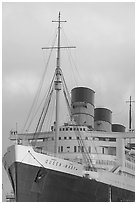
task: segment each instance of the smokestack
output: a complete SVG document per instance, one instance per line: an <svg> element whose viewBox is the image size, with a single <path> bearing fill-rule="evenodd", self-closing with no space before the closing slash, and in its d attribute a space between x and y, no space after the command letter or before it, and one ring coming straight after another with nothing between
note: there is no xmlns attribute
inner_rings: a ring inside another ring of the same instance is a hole
<svg viewBox="0 0 137 204"><path fill-rule="evenodd" d="M111 122L112 120L112 111L108 109L104 108L97 108L95 109L94 118L94 128L96 131L100 131L111 132L112 126Z"/></svg>
<svg viewBox="0 0 137 204"><path fill-rule="evenodd" d="M92 129L94 129L94 96L95 92L91 89L84 87L75 87L77 88L73 88L71 92L71 110L72 116L74 119L77 125L80 125L87 126Z"/></svg>

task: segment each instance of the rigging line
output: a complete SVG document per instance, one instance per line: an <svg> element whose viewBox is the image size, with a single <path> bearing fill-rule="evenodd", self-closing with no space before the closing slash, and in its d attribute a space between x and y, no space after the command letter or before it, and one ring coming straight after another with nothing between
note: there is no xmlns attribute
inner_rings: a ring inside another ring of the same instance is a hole
<svg viewBox="0 0 137 204"><path fill-rule="evenodd" d="M47 62L45 66L44 73L43 72L43 77L42 77L38 88L36 94L32 105L28 114L28 116L23 128L21 132L23 133L25 128L27 124L29 119L32 112L33 107L34 109L35 102L37 105L38 98L40 94L42 85L43 85L44 80L47 70L51 56L53 49L51 49L49 55ZM52 46L54 46L57 36L57 33L53 42ZM33 115L34 117L34 114Z"/></svg>
<svg viewBox="0 0 137 204"><path fill-rule="evenodd" d="M69 112L70 120L71 118L71 107L70 103L71 99L70 101L70 96L65 82L64 77L62 74L63 89L64 96L66 100L67 106Z"/></svg>
<svg viewBox="0 0 137 204"><path fill-rule="evenodd" d="M43 120L44 117L46 113L45 112L44 114L45 111L45 106L42 111L42 113L40 117L35 131L34 135L33 139L34 137L34 142L32 142L33 144L31 145L35 146L36 144L36 140L39 134L35 134L38 133L40 133L42 126L44 121ZM48 103L47 106L46 112L47 112L47 110L49 106L50 101L50 97L49 98L49 99L47 103ZM50 96L51 95L53 93L53 89L52 88ZM44 115L43 117L43 113ZM41 121L42 119L42 123Z"/></svg>
<svg viewBox="0 0 137 204"><path fill-rule="evenodd" d="M34 115L33 116L33 117L30 122L28 126L28 128L29 128L31 124L38 112L42 104L46 97L47 99L49 94L49 93L48 91L47 95L45 94L42 100L41 101L41 102L36 111ZM48 90L50 90L52 85L55 78L55 72L51 82ZM28 132L28 129L27 130Z"/></svg>
<svg viewBox="0 0 137 204"><path fill-rule="evenodd" d="M21 163L22 163L24 159L25 159L29 152L27 152L27 153L21 161Z"/></svg>
<svg viewBox="0 0 137 204"><path fill-rule="evenodd" d="M44 80L47 69L49 62L51 56L52 50L51 50L48 61L46 67L43 77L41 81L41 83L38 90L37 102L38 102L38 98L40 94L40 93ZM35 114L34 113L31 119L32 122L33 119ZM40 90L40 91L39 92L39 90ZM30 126L30 125L29 124L29 126Z"/></svg>
<svg viewBox="0 0 137 204"><path fill-rule="evenodd" d="M45 118L48 111L49 106L51 101L53 90L54 89L52 89L49 99L45 112L43 116L42 121L38 130L38 132L41 132Z"/></svg>
<svg viewBox="0 0 137 204"><path fill-rule="evenodd" d="M70 118L71 120L71 110L69 102L67 97L66 94L65 90L63 90L64 96L66 100L68 110Z"/></svg>
<svg viewBox="0 0 137 204"><path fill-rule="evenodd" d="M85 144L84 143L84 142L80 133L79 131L79 135L81 139L82 143L84 147L87 159L89 161L89 165L90 163L95 171L96 169L93 164L92 160L89 153L88 152L88 151Z"/></svg>
<svg viewBox="0 0 137 204"><path fill-rule="evenodd" d="M44 168L45 168L43 164L40 163L42 162L37 161L39 160L35 158L37 157L34 157L32 153L30 151L28 152L33 158L34 159ZM34 150L35 152L35 148L33 148Z"/></svg>
<svg viewBox="0 0 137 204"><path fill-rule="evenodd" d="M99 154L97 150L97 148L95 144L94 140L92 140L90 141L96 152L98 160L100 159ZM102 165L101 166L100 164L101 168L103 168Z"/></svg>
<svg viewBox="0 0 137 204"><path fill-rule="evenodd" d="M69 91L67 86L66 83L63 73L62 74L62 80L64 84L65 89L66 89L68 100L71 101L71 99Z"/></svg>
<svg viewBox="0 0 137 204"><path fill-rule="evenodd" d="M73 67L71 60L70 54L69 51L70 53L69 49L66 49L67 53L68 53L68 57L70 64L70 65L72 68L72 73L73 71L72 76L75 82L76 86L78 86L78 85L77 81L75 77L75 73Z"/></svg>
<svg viewBox="0 0 137 204"><path fill-rule="evenodd" d="M76 64L72 55L71 56L71 51L69 50L67 51L70 53L70 57L72 61L77 72L80 80L81 82L82 79L79 72ZM64 36L66 39L67 44L71 43L70 42L66 34L65 33L64 29L61 30L64 32L61 32L65 35Z"/></svg>
<svg viewBox="0 0 137 204"><path fill-rule="evenodd" d="M68 49L66 49L68 55L68 59L71 67L72 67L72 73L73 71L72 76L75 82L76 86L78 86L77 81L75 77L75 75L72 62L70 55L70 50ZM66 37L67 46L70 44L68 42ZM64 35L66 38L65 34L62 32ZM62 31L63 31L63 30L62 29Z"/></svg>
<svg viewBox="0 0 137 204"><path fill-rule="evenodd" d="M51 42L54 42L57 37L57 28L55 28L55 30L52 36L53 36L53 41L51 41ZM43 52L43 61L44 61L44 64L46 66L46 61L44 56L46 55L44 54L45 53L44 50L42 49ZM50 36L50 37L47 44L47 47L48 47L48 45L50 45L50 38L52 37ZM51 43L51 46L53 43ZM53 46L52 47L53 47Z"/></svg>
<svg viewBox="0 0 137 204"><path fill-rule="evenodd" d="M51 98L53 92L53 87L51 86L52 89L50 90L49 91L49 95L47 99L46 97L46 101L44 106L40 117L37 125L36 128L33 138L35 139L32 141L32 146L35 146L36 144L36 140L38 136L39 135L43 125L45 117L47 113ZM45 109L46 105L47 107L45 111ZM39 132L38 133L38 134L35 133ZM42 119L42 123L41 121Z"/></svg>
<svg viewBox="0 0 137 204"><path fill-rule="evenodd" d="M84 151L82 152L83 158L84 159L86 164L89 163L87 164L91 167L92 165L93 170L96 171L96 168L94 166L91 158L86 147L86 145L85 145L81 135L79 131L76 133L75 131L75 134L77 134L76 137L78 135L80 139L80 141L77 137L78 145L79 143L80 147L84 146L83 147L85 150L86 151L82 150L82 149L81 147L81 151Z"/></svg>
<svg viewBox="0 0 137 204"><path fill-rule="evenodd" d="M52 123L54 110L55 108L55 96L53 93L52 100L50 110L48 120L46 125L46 121L45 124L44 130L45 129L51 130L50 129Z"/></svg>

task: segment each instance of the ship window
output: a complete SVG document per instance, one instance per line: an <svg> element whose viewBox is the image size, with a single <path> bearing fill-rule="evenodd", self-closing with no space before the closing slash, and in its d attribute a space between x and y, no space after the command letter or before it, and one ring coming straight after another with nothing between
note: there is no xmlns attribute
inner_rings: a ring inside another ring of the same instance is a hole
<svg viewBox="0 0 137 204"><path fill-rule="evenodd" d="M64 140L68 139L66 138L68 137L64 137Z"/></svg>
<svg viewBox="0 0 137 204"><path fill-rule="evenodd" d="M79 137L77 137L77 140L79 140Z"/></svg>
<svg viewBox="0 0 137 204"><path fill-rule="evenodd" d="M79 128L77 128L77 131L79 131Z"/></svg>
<svg viewBox="0 0 137 204"><path fill-rule="evenodd" d="M61 152L63 152L63 146L61 146Z"/></svg>
<svg viewBox="0 0 137 204"><path fill-rule="evenodd" d="M67 146L67 148L70 148L70 146Z"/></svg>
<svg viewBox="0 0 137 204"><path fill-rule="evenodd" d="M69 137L70 141L72 138L73 137Z"/></svg>
<svg viewBox="0 0 137 204"><path fill-rule="evenodd" d="M83 131L85 131L85 128L83 128Z"/></svg>
<svg viewBox="0 0 137 204"><path fill-rule="evenodd" d="M85 140L88 140L88 137L85 137Z"/></svg>
<svg viewBox="0 0 137 204"><path fill-rule="evenodd" d="M76 129L77 128L74 128L74 132Z"/></svg>
<svg viewBox="0 0 137 204"><path fill-rule="evenodd" d="M68 131L68 128L66 128L66 131Z"/></svg>
<svg viewBox="0 0 137 204"><path fill-rule="evenodd" d="M91 146L89 146L89 147L88 150L89 148L89 153L91 153Z"/></svg>
<svg viewBox="0 0 137 204"><path fill-rule="evenodd" d="M116 141L116 138L109 138L109 141Z"/></svg>
<svg viewBox="0 0 137 204"><path fill-rule="evenodd" d="M61 127L59 130L61 131Z"/></svg>
<svg viewBox="0 0 137 204"><path fill-rule="evenodd" d="M70 128L70 131L72 131L72 128Z"/></svg>
<svg viewBox="0 0 137 204"><path fill-rule="evenodd" d="M58 146L58 152L60 152L60 146Z"/></svg>
<svg viewBox="0 0 137 204"><path fill-rule="evenodd" d="M43 142L43 139L37 139L37 142Z"/></svg>
<svg viewBox="0 0 137 204"><path fill-rule="evenodd" d="M78 152L80 152L80 148L81 149L79 145L78 147Z"/></svg>
<svg viewBox="0 0 137 204"><path fill-rule="evenodd" d="M61 140L61 137L59 137L59 140Z"/></svg>
<svg viewBox="0 0 137 204"><path fill-rule="evenodd" d="M105 138L101 137L99 137L100 142L101 141L105 141Z"/></svg>
<svg viewBox="0 0 137 204"><path fill-rule="evenodd" d="M80 131L82 131L82 128L80 128Z"/></svg>
<svg viewBox="0 0 137 204"><path fill-rule="evenodd" d="M84 152L84 146L81 146L81 152Z"/></svg>
<svg viewBox="0 0 137 204"><path fill-rule="evenodd" d="M78 151L77 150L77 147L75 145L74 147L74 152Z"/></svg>
<svg viewBox="0 0 137 204"><path fill-rule="evenodd" d="M104 154L104 148L102 148L102 154Z"/></svg>
<svg viewBox="0 0 137 204"><path fill-rule="evenodd" d="M66 129L63 128L62 130L64 131Z"/></svg>

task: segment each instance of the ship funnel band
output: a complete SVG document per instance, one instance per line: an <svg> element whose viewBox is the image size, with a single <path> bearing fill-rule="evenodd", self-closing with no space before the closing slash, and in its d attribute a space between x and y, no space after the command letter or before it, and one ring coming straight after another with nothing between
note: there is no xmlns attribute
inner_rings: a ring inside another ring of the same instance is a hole
<svg viewBox="0 0 137 204"><path fill-rule="evenodd" d="M89 104L94 105L94 96L95 92L91 89L84 87L75 87L77 88L73 88L71 91L71 102L72 104L76 102L80 102L91 103Z"/></svg>
<svg viewBox="0 0 137 204"><path fill-rule="evenodd" d="M112 111L108 109L104 108L95 108L94 111L94 121L104 121L109 123L112 124Z"/></svg>
<svg viewBox="0 0 137 204"><path fill-rule="evenodd" d="M125 126L124 126L120 124L112 124L112 132L125 132Z"/></svg>

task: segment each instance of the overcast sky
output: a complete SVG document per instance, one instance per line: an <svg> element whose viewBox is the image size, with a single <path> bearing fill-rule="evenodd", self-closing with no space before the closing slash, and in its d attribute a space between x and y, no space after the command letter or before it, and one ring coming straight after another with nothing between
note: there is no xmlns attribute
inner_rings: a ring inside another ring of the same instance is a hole
<svg viewBox="0 0 137 204"><path fill-rule="evenodd" d="M128 127L128 114L129 104L125 103L131 95L134 100L135 92L135 52L134 48L135 44L135 18L134 3L79 3L3 3L2 33L3 37L3 62L2 66L3 74L3 146L3 154L9 144L8 138L10 129L15 128L17 121L19 132L23 126L35 94L44 69L44 62L47 54L43 55L42 46L50 46L53 39L54 33L57 25L51 21L57 19L60 10L62 19L68 21L62 25L62 45L67 46L65 39L65 35L70 45L76 46L76 50L70 50L76 65L71 68L69 61L67 64L66 51L62 51L61 56L66 59L61 61L61 67L64 73L69 90L76 86L87 86L95 91L95 106L108 108L112 110L113 114L112 119L113 123L119 123ZM55 67L54 59L48 74L48 79L51 77ZM9 182L5 179L5 187ZM134 104L133 106L133 115L134 113Z"/></svg>

